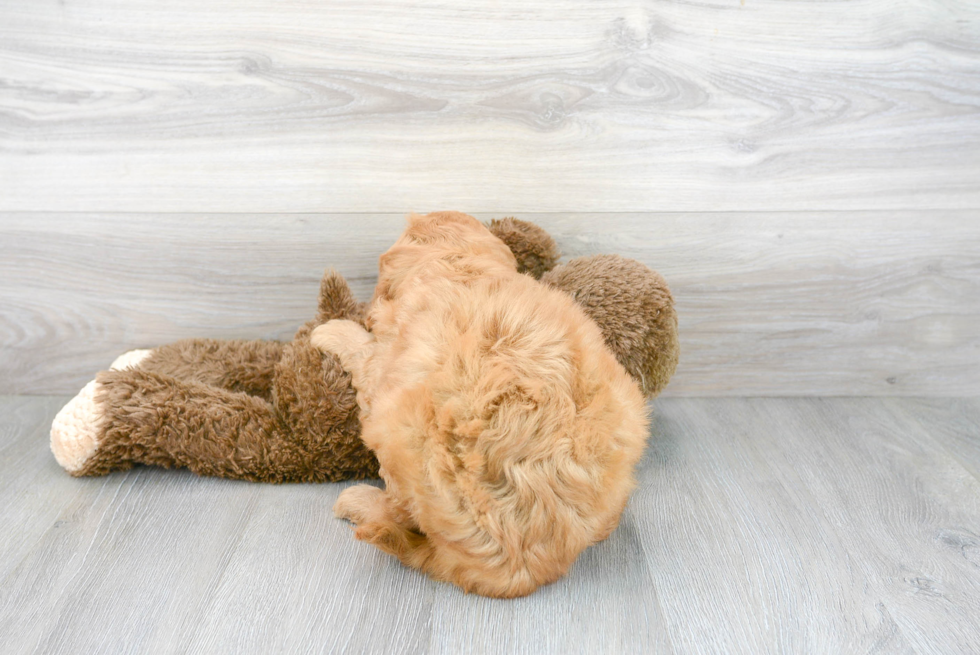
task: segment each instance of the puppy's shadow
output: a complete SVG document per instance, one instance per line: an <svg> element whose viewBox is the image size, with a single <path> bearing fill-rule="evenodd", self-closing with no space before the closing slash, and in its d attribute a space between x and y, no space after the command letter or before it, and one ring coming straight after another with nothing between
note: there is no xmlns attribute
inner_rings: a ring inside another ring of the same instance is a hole
<svg viewBox="0 0 980 655"><path fill-rule="evenodd" d="M668 415L653 412L650 422L650 434L646 449L636 469L636 474L640 488L648 476L655 475L659 472L674 467L679 456L679 441L682 430L680 424Z"/></svg>

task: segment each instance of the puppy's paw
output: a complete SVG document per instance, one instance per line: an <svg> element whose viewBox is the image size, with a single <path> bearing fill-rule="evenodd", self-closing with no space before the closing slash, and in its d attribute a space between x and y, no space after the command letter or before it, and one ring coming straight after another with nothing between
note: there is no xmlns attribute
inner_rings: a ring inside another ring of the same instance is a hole
<svg viewBox="0 0 980 655"><path fill-rule="evenodd" d="M358 526L369 521L377 512L383 500L384 490L364 484L351 487L342 492L333 506L335 517L347 520Z"/></svg>
<svg viewBox="0 0 980 655"><path fill-rule="evenodd" d="M317 327L312 332L310 338L312 344L324 353L332 353L338 356L343 362L348 355L365 347L371 340L370 334L359 324L353 321L342 319L338 320L332 320Z"/></svg>

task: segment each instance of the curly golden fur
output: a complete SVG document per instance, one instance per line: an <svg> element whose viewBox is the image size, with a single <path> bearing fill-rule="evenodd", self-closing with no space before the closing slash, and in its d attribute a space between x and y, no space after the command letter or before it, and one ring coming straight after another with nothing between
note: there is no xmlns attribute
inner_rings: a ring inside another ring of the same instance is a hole
<svg viewBox="0 0 980 655"><path fill-rule="evenodd" d="M518 273L513 253L475 219L462 213L447 212L410 217L405 233L380 260L379 282L366 321L371 333L352 320L331 321L313 330L311 344L336 355L352 376L362 420L362 438L378 457L387 489L359 485L342 492L334 513L357 524L356 536L400 558L402 562L472 592L499 597L521 596L562 576L582 550L612 533L634 484L633 472L649 434L643 394L606 346L599 328L568 295Z"/></svg>

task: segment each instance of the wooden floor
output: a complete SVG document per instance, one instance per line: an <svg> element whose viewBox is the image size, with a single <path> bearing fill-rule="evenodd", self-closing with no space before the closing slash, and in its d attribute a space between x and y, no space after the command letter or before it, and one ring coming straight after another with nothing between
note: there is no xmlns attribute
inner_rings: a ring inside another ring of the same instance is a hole
<svg viewBox="0 0 980 655"><path fill-rule="evenodd" d="M585 552L565 579L522 600L500 601L465 595L451 586L430 581L353 538L348 525L331 517L330 507L343 485L272 486L198 478L185 472L143 468L98 479L72 479L59 469L46 447L49 424L65 397L3 397L0 401L0 617L4 653L190 652L605 653L976 653L980 632L980 400L669 398L654 402L656 421L637 489L617 531L605 542Z"/></svg>

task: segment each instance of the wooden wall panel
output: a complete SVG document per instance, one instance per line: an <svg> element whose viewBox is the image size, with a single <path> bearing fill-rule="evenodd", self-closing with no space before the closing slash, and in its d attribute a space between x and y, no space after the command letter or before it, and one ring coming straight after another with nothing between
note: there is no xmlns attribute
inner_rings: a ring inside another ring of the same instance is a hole
<svg viewBox="0 0 980 655"><path fill-rule="evenodd" d="M672 395L978 395L980 384L980 215L970 211L937 211L927 215L916 212L652 214L523 214L551 231L568 257L609 251L636 258L664 274L676 297L682 341L681 365L667 392ZM122 351L192 336L222 338L286 338L314 312L319 276L331 264L347 276L359 297L368 298L376 276L376 258L399 235L404 219L398 214L230 215L12 213L0 217L0 393L71 394Z"/></svg>
<svg viewBox="0 0 980 655"><path fill-rule="evenodd" d="M228 0L48 2L0 1L0 211L321 212L401 211L453 207L468 211L745 211L980 208L980 4L963 0L868 0L817 2L798 0L707 0L695 2L528 0L365 2L356 0L278 2Z"/></svg>

